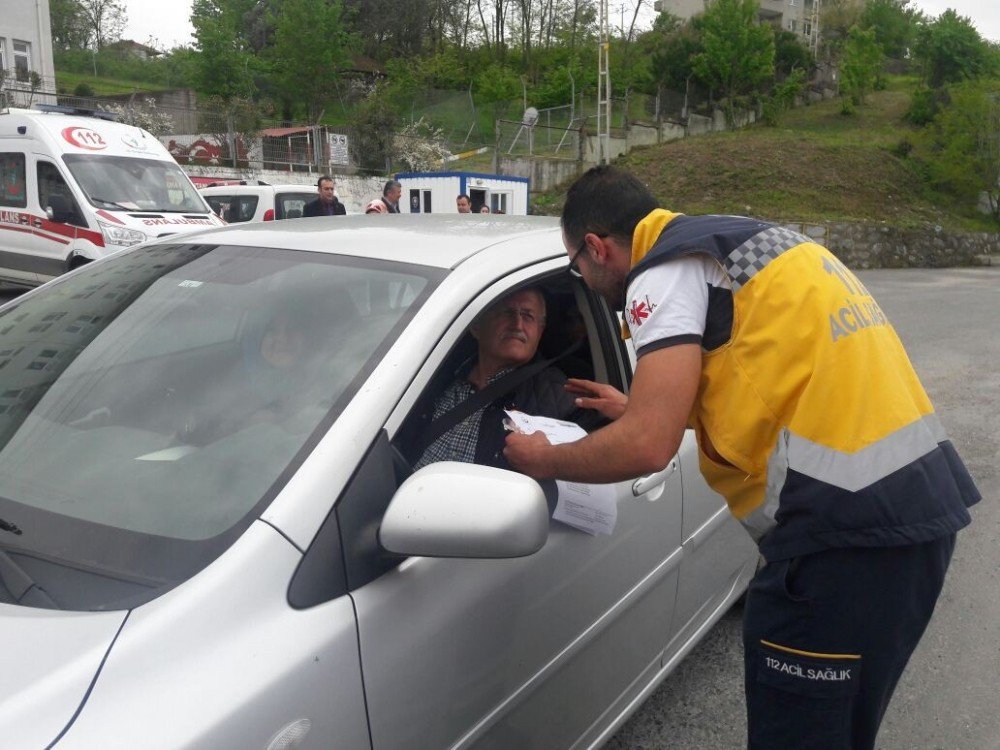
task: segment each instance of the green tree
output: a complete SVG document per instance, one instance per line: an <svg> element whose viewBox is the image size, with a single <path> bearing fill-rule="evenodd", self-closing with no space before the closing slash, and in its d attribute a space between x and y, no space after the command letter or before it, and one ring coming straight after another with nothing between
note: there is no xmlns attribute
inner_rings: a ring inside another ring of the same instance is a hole
<svg viewBox="0 0 1000 750"><path fill-rule="evenodd" d="M88 33L88 38L90 45L93 49L100 50L108 44L119 40L127 22L127 15L121 0L76 0L85 27Z"/></svg>
<svg viewBox="0 0 1000 750"><path fill-rule="evenodd" d="M775 74L780 78L786 77L798 70L808 73L816 64L812 53L800 40L798 35L788 31L782 30L775 33Z"/></svg>
<svg viewBox="0 0 1000 750"><path fill-rule="evenodd" d="M895 59L904 59L915 39L918 24L923 18L922 13L911 5L911 0L868 0L859 19L859 25L865 28L871 28L875 30L876 39L886 56Z"/></svg>
<svg viewBox="0 0 1000 750"><path fill-rule="evenodd" d="M767 81L773 77L775 52L773 30L770 25L762 25L757 22L759 6L755 0L714 0L705 11L702 22L702 42L704 51L694 57L694 72L711 88L721 93L725 100L724 109L730 125L735 121L736 98L758 90Z"/></svg>
<svg viewBox="0 0 1000 750"><path fill-rule="evenodd" d="M793 107L797 97L801 96L805 88L805 70L796 67L782 82L776 84L770 95L764 102L762 108L762 115L764 123L773 127L778 125L783 114Z"/></svg>
<svg viewBox="0 0 1000 750"><path fill-rule="evenodd" d="M923 129L918 139L916 154L926 165L929 182L936 188L950 193L970 204L978 202L980 194L985 193L995 220L1000 221L1000 103L1000 81L995 80L968 81L948 88L947 93L948 103L940 108L930 125Z"/></svg>
<svg viewBox="0 0 1000 750"><path fill-rule="evenodd" d="M376 89L355 109L352 121L353 133L350 143L350 148L357 164L364 170L380 174L386 174L392 170L392 163L395 159L395 132L399 124L399 117L385 93L382 89Z"/></svg>
<svg viewBox="0 0 1000 750"><path fill-rule="evenodd" d="M232 99L254 97L258 91L255 78L259 63L250 43L243 31L242 23L245 15L251 12L255 0L194 0L190 17L199 54L196 73L197 89L204 94L218 97L225 101Z"/></svg>
<svg viewBox="0 0 1000 750"><path fill-rule="evenodd" d="M658 83L673 91L684 91L688 81L694 74L694 59L704 51L701 35L702 18L698 15L685 24L664 13L654 26L653 30L639 39L640 50L644 50L651 61L652 72Z"/></svg>
<svg viewBox="0 0 1000 750"><path fill-rule="evenodd" d="M498 62L494 62L480 71L475 80L474 87L474 98L477 103L487 104L491 106L494 119L502 118L507 112L508 106L512 100L519 99L523 93L520 78L513 68Z"/></svg>
<svg viewBox="0 0 1000 750"><path fill-rule="evenodd" d="M850 30L842 51L840 66L841 75L840 88L842 99L842 111L846 114L853 112L854 107L863 103L866 95L873 90L882 64L882 52L873 29L864 29L854 26Z"/></svg>
<svg viewBox="0 0 1000 750"><path fill-rule="evenodd" d="M53 47L57 50L81 50L86 48L90 35L82 9L77 0L49 0L49 6L50 22Z"/></svg>
<svg viewBox="0 0 1000 750"><path fill-rule="evenodd" d="M350 60L353 41L346 25L341 0L284 0L274 20L276 38L268 56L272 62L273 80L292 102L299 105L310 121L316 121L328 100L335 95L340 72Z"/></svg>
<svg viewBox="0 0 1000 750"><path fill-rule="evenodd" d="M959 15L954 10L948 9L933 21L923 24L918 28L914 52L922 71L925 82L933 88L952 83L978 78L989 71L993 59L988 43L983 40L969 19Z"/></svg>

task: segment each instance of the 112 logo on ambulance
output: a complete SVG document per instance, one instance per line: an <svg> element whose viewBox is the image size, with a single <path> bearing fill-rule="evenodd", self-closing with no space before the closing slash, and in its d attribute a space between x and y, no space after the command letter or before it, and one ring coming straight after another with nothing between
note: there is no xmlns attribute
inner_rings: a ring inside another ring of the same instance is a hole
<svg viewBox="0 0 1000 750"><path fill-rule="evenodd" d="M66 141L72 145L81 148L89 150L101 150L106 149L107 145L102 136L97 132L89 128L76 126L63 129L61 134Z"/></svg>

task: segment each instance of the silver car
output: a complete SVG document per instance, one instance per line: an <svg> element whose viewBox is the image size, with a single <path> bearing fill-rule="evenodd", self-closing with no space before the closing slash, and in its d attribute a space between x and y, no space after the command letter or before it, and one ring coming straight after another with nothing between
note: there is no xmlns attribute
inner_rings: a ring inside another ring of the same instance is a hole
<svg viewBox="0 0 1000 750"><path fill-rule="evenodd" d="M614 485L618 519L613 534L593 536L551 519L542 486L520 474L448 461L411 471L413 424L469 353L468 325L495 300L524 285L541 285L550 299L545 351L559 352L574 330L584 344L561 365L570 373L628 388L634 359L609 308L568 274L557 222L533 217L359 216L231 227L137 247L84 267L0 308L0 734L4 748L318 748L580 748L601 746L741 594L756 566L756 548L700 477L691 434L663 472ZM299 338L300 347L281 343L280 334Z"/></svg>

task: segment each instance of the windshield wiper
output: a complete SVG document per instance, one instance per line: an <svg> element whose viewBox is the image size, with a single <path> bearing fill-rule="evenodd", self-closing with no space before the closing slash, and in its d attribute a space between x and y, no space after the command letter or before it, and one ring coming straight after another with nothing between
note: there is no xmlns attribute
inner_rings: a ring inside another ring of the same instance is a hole
<svg viewBox="0 0 1000 750"><path fill-rule="evenodd" d="M134 210L129 208L114 201L107 199L99 197L94 196L90 196L91 200L103 203L103 204L117 208L123 210L129 211Z"/></svg>

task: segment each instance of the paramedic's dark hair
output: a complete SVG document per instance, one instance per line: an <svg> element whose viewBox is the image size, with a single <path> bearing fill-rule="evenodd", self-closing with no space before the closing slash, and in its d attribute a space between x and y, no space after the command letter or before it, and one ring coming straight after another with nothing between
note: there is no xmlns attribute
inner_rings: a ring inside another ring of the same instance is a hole
<svg viewBox="0 0 1000 750"><path fill-rule="evenodd" d="M633 175L614 166L602 165L590 169L569 188L561 219L561 223L567 242L572 245L578 244L586 233L612 236L621 241L630 243L636 225L658 206L656 199L644 184Z"/></svg>

